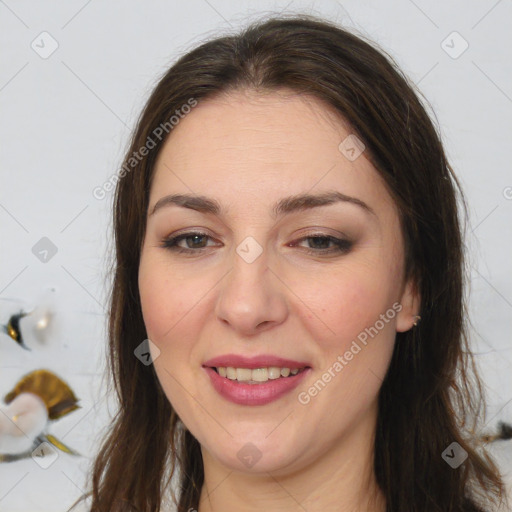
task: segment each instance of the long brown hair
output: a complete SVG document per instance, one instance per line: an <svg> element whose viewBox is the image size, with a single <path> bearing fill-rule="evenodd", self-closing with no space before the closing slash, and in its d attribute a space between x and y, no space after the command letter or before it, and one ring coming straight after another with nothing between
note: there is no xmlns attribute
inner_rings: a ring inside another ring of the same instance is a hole
<svg viewBox="0 0 512 512"><path fill-rule="evenodd" d="M114 203L115 255L109 317L109 373L120 403L92 468L92 490L79 499L92 498L91 511L159 511L164 495L172 495L179 512L197 509L204 477L200 445L188 430L180 428L180 421L161 388L152 365L143 365L134 355L135 348L147 338L138 291L138 266L144 235L150 185L156 158L166 138L154 136L163 125L172 137L169 119L185 105L234 90L253 89L269 91L284 88L316 97L339 112L366 146L366 154L383 178L398 207L405 246L405 274L414 279L421 294L421 321L415 329L397 334L392 360L379 394L379 408L375 444L374 467L377 481L385 496L388 512L461 512L490 510L504 494L499 472L475 436L476 419L482 414L482 387L469 349L465 288L467 270L463 250L463 227L456 201L464 207L463 194L444 153L441 138L416 90L388 54L366 39L323 20L305 15L258 20L240 33L210 40L182 56L163 76L152 93L138 121L117 184ZM469 454L465 462L454 470L441 455L455 441ZM130 160L151 139L154 145L140 161ZM171 478L177 494L170 494Z"/></svg>

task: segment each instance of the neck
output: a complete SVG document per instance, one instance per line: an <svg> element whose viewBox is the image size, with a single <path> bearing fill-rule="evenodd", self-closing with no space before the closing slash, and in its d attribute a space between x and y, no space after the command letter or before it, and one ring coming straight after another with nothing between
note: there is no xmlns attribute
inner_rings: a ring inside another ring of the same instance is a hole
<svg viewBox="0 0 512 512"><path fill-rule="evenodd" d="M299 511L320 512L386 512L385 499L376 482L373 468L374 440L376 414L374 409L370 415L359 423L349 432L345 432L326 453L318 454L316 459L304 464L298 469L288 471L282 468L277 471L249 474L226 468L215 459L202 447L203 462L205 478L200 497L198 512L216 512L230 510L249 512L265 510L276 512L295 512Z"/></svg>

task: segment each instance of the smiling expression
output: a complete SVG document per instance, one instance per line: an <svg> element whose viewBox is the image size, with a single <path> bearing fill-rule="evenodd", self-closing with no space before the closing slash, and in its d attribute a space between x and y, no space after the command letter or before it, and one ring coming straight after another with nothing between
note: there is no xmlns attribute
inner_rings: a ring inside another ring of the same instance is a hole
<svg viewBox="0 0 512 512"><path fill-rule="evenodd" d="M404 282L403 242L397 209L383 181L364 153L351 162L338 147L351 133L350 128L320 100L283 90L264 94L238 91L201 102L173 131L158 155L151 184L146 231L139 269L139 287L144 320L148 337L160 351L153 364L168 400L208 455L227 467L245 469L237 453L250 442L263 454L252 471L300 468L350 437L357 427L375 420L377 396L392 354L396 332L410 329L416 304L410 283ZM309 369L297 385L277 398L260 404L235 403L218 393L204 363L213 358L228 354L249 357L268 355L308 364ZM299 393L308 390L349 349L353 341L397 302L403 307L307 405L298 400Z"/></svg>

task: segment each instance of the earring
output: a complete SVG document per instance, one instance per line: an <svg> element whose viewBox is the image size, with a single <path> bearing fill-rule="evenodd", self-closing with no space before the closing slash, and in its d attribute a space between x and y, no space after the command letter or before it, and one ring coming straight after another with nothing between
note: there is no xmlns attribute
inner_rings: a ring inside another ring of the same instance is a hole
<svg viewBox="0 0 512 512"><path fill-rule="evenodd" d="M415 325L416 327L421 319L421 316L419 315L415 315L412 317L416 320L413 323L414 327Z"/></svg>

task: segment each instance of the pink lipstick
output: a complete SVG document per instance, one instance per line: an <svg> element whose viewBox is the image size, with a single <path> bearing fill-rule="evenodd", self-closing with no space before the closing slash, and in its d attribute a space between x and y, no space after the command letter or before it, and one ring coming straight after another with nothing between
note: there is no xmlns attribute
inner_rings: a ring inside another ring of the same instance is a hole
<svg viewBox="0 0 512 512"><path fill-rule="evenodd" d="M276 400L295 389L299 384L310 372L311 368L307 362L296 361L266 354L252 357L247 357L231 354L211 358L203 364L203 368L207 373L214 389L224 398L234 403L242 405L264 405Z"/></svg>

